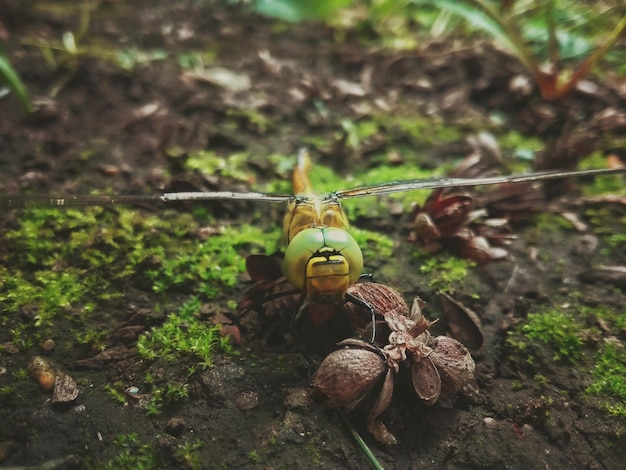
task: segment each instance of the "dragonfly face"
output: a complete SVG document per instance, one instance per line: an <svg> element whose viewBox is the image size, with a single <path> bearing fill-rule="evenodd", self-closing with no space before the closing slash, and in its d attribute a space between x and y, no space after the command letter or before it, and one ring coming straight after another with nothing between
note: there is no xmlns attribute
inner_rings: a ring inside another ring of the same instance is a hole
<svg viewBox="0 0 626 470"><path fill-rule="evenodd" d="M296 288L304 290L312 301L319 303L331 303L338 302L343 296L349 287L358 280L363 268L363 259L361 251L357 243L351 235L343 229L335 227L315 227L302 230L291 240L286 249L283 268L283 272L288 281Z"/></svg>
<svg viewBox="0 0 626 470"><path fill-rule="evenodd" d="M283 272L288 281L296 288L304 290L311 300L318 303L333 303L339 301L350 286L358 280L363 268L363 260L361 251L353 237L347 233L348 222L337 198L332 194L321 198L310 196L297 196L291 201L283 223L283 234L287 245L283 268Z"/></svg>

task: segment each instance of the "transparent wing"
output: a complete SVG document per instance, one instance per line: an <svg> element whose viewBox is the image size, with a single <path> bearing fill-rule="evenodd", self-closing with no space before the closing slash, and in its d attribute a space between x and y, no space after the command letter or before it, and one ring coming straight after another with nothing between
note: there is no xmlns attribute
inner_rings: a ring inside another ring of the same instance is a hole
<svg viewBox="0 0 626 470"><path fill-rule="evenodd" d="M574 177L626 173L626 167L618 167L620 168L576 171L552 171L513 175L478 178L448 178L432 179L400 180L337 191L333 193L338 199L344 199L387 194L417 190L426 189L449 188L466 187L507 183L517 183L542 180L560 179Z"/></svg>
<svg viewBox="0 0 626 470"><path fill-rule="evenodd" d="M145 202L158 202L193 201L226 200L258 201L262 202L281 203L289 201L293 196L277 194L267 194L251 192L242 193L232 192L178 192L147 195L130 195L110 196L96 195L64 196L60 197L41 195L0 195L0 208L12 209L16 208L57 207L98 206L107 206Z"/></svg>
<svg viewBox="0 0 626 470"><path fill-rule="evenodd" d="M204 201L217 200L232 200L253 201L275 203L283 203L290 200L295 196L283 194L268 194L253 192L236 192L219 191L215 192L185 192L165 193L149 195L130 195L108 196L100 195L62 196L58 197L46 195L0 195L0 208L7 209L13 209L41 207L71 207L95 205L100 206L107 206L145 202ZM427 189L462 187L507 183L513 183L574 177L624 173L626 166L621 168L577 171L557 171L479 178L451 178L407 180L390 182L337 191L331 194L340 199L344 199Z"/></svg>

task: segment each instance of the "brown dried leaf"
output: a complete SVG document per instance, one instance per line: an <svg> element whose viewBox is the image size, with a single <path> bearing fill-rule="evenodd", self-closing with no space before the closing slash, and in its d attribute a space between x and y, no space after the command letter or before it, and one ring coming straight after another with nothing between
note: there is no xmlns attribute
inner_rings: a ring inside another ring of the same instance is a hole
<svg viewBox="0 0 626 470"><path fill-rule="evenodd" d="M77 384L71 376L63 372L58 372L56 379L52 399L52 403L66 403L74 401L79 396L79 389Z"/></svg>
<svg viewBox="0 0 626 470"><path fill-rule="evenodd" d="M235 93L245 91L251 89L251 81L250 76L221 67L209 67L207 68L190 71L185 71L183 74L183 79L189 81L204 81L220 87L227 90Z"/></svg>
<svg viewBox="0 0 626 470"><path fill-rule="evenodd" d="M441 293L439 296L442 306L443 312L449 327L452 336L472 351L479 351L483 344L483 338L480 319L476 313L447 294Z"/></svg>
<svg viewBox="0 0 626 470"><path fill-rule="evenodd" d="M367 424L367 429L378 442L386 446L389 446L397 444L397 440L393 434L388 430L384 423L375 420L371 421Z"/></svg>
<svg viewBox="0 0 626 470"><path fill-rule="evenodd" d="M580 274L579 277L583 282L595 283L612 284L622 288L626 288L626 266L601 266L601 267L590 269Z"/></svg>
<svg viewBox="0 0 626 470"><path fill-rule="evenodd" d="M479 264L484 264L495 261L503 260L508 258L509 254L506 249L499 247L494 247L490 245L486 238L479 236L472 236L474 237L464 240L460 245L458 250L459 256L473 261Z"/></svg>
<svg viewBox="0 0 626 470"><path fill-rule="evenodd" d="M74 363L74 366L80 368L98 370L103 369L107 363L123 360L133 356L136 354L136 349L124 345L120 345L109 348L94 356L85 359L79 360Z"/></svg>
<svg viewBox="0 0 626 470"><path fill-rule="evenodd" d="M371 422L375 420L389 405L391 401L393 393L394 381L394 377L392 368L388 368L382 388L378 397L368 417L368 421Z"/></svg>
<svg viewBox="0 0 626 470"><path fill-rule="evenodd" d="M278 259L272 256L254 254L248 256L246 259L246 269L253 281L275 281L283 276L282 268Z"/></svg>
<svg viewBox="0 0 626 470"><path fill-rule="evenodd" d="M238 304L240 315L249 310L257 310L262 308L267 317L277 316L287 311L291 311L296 308L301 301L301 292L294 289L282 275L282 269L279 258L275 256L259 255L251 255L246 258L246 265L248 273L255 283L242 294Z"/></svg>

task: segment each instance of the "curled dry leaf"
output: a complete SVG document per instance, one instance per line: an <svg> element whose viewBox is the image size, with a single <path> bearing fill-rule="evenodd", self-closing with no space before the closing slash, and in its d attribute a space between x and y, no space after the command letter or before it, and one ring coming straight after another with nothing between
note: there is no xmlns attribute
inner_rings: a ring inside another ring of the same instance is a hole
<svg viewBox="0 0 626 470"><path fill-rule="evenodd" d="M52 403L68 403L74 401L78 397L79 391L78 385L71 376L63 372L58 372L56 378L53 392Z"/></svg>
<svg viewBox="0 0 626 470"><path fill-rule="evenodd" d="M483 342L481 323L477 314L468 307L457 301L447 294L441 293L439 297L442 305L443 313L446 319L451 335L471 351L475 352L481 349Z"/></svg>
<svg viewBox="0 0 626 470"><path fill-rule="evenodd" d="M367 429L376 440L380 443L386 446L391 446L397 444L397 440L393 434L388 430L385 424L377 420L373 420L367 423Z"/></svg>
<svg viewBox="0 0 626 470"><path fill-rule="evenodd" d="M481 264L506 258L509 254L505 249L492 247L490 243L499 244L504 244L509 242L511 235L507 226L500 224L491 224L488 219L479 223L474 219L484 212L472 211L473 203L473 198L467 195L446 195L445 190L439 189L432 192L423 207L416 206L413 211L414 223L408 238L409 242L414 243L431 252L446 250Z"/></svg>
<svg viewBox="0 0 626 470"><path fill-rule="evenodd" d="M250 89L252 85L250 77L244 74L235 72L231 70L221 67L209 67L207 68L184 72L183 77L186 80L207 82L220 87L234 93L245 91Z"/></svg>
<svg viewBox="0 0 626 470"><path fill-rule="evenodd" d="M612 284L618 287L626 288L626 266L601 266L599 267L588 270L580 274L579 277L582 281L592 283L601 283Z"/></svg>
<svg viewBox="0 0 626 470"><path fill-rule="evenodd" d="M437 189L432 192L422 207L416 206L412 213L414 221L408 240L431 252L446 250L454 254L483 264L508 258L508 251L502 247L509 244L516 238L508 224L526 221L545 206L543 186L539 181L526 183L506 183L493 186L478 196L472 196L468 193L454 193L454 189ZM450 173L450 177L473 178L496 175L499 164L498 149L490 144L492 137L484 137L470 139L475 151L469 155Z"/></svg>

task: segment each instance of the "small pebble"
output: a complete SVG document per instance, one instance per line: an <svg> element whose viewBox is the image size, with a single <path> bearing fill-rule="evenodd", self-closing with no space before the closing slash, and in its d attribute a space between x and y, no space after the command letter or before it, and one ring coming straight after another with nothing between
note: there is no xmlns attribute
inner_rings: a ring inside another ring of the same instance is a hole
<svg viewBox="0 0 626 470"><path fill-rule="evenodd" d="M31 375L38 383L41 390L45 392L49 392L53 390L57 375L55 367L49 359L39 356L34 356L28 366L28 369Z"/></svg>
<svg viewBox="0 0 626 470"><path fill-rule="evenodd" d="M257 407L259 403L259 398L257 393L253 391L242 392L236 399L235 404L239 410L249 410Z"/></svg>
<svg viewBox="0 0 626 470"><path fill-rule="evenodd" d="M4 442L0 442L0 463L1 463L10 455L14 445L12 441L2 441Z"/></svg>
<svg viewBox="0 0 626 470"><path fill-rule="evenodd" d="M291 391L288 395L285 400L285 406L289 409L300 409L309 407L311 404L311 399L310 394L308 390L303 388L299 388Z"/></svg>
<svg viewBox="0 0 626 470"><path fill-rule="evenodd" d="M86 412L86 407L84 404L80 404L75 406L69 411L72 413L77 414L81 414L85 412Z"/></svg>
<svg viewBox="0 0 626 470"><path fill-rule="evenodd" d="M41 345L41 348L45 351L49 352L55 349L55 344L54 340L50 339L46 339Z"/></svg>
<svg viewBox="0 0 626 470"><path fill-rule="evenodd" d="M184 419L175 417L169 420L166 425L165 429L167 433L174 437L180 437L180 436L186 428L187 426Z"/></svg>
<svg viewBox="0 0 626 470"><path fill-rule="evenodd" d="M483 419L484 424L488 427L491 428L495 428L497 424L496 420L495 419L490 417L487 417Z"/></svg>

